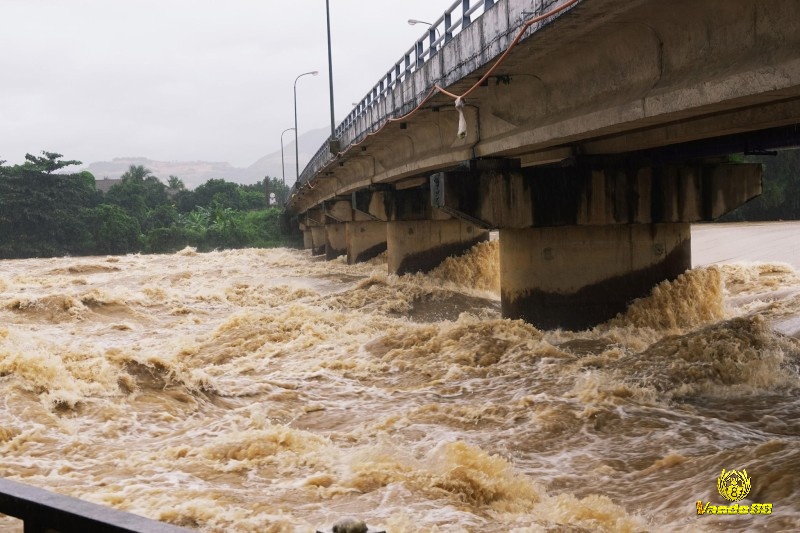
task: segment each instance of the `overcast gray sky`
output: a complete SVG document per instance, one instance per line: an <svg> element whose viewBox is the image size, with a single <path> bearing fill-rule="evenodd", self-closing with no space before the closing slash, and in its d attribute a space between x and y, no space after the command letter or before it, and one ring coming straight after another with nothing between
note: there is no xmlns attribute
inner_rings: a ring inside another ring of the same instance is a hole
<svg viewBox="0 0 800 533"><path fill-rule="evenodd" d="M168 161L183 160L227 161L236 166L247 166L266 154L280 149L280 131L293 126L292 86L297 74L318 69L319 77L306 76L297 83L299 133L330 125L325 0L0 0L0 158L19 164L26 154L52 150L87 163L125 156L139 156ZM409 17L434 22L454 0L330 0L336 120L337 124L426 29L406 24Z"/></svg>

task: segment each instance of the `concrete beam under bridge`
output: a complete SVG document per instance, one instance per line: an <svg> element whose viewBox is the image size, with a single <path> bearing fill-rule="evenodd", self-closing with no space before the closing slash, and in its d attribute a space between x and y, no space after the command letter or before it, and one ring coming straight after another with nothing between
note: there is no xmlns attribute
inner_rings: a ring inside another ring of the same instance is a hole
<svg viewBox="0 0 800 533"><path fill-rule="evenodd" d="M472 161L467 170L437 173L431 177L432 205L455 217L483 227L500 229L501 293L503 317L522 318L541 328L584 329L614 317L634 299L646 296L659 281L672 280L691 267L690 222L713 220L761 193L761 165L717 163L656 166L611 160L587 162L567 167L521 168L515 160Z"/></svg>
<svg viewBox="0 0 800 533"><path fill-rule="evenodd" d="M516 160L471 161L469 170L436 173L431 178L432 202L435 207L455 217L470 221L488 228L525 228L580 225L629 224L712 221L760 194L762 171L761 165L726 163L669 165L659 166L619 163L587 162L565 167L532 167L520 169Z"/></svg>

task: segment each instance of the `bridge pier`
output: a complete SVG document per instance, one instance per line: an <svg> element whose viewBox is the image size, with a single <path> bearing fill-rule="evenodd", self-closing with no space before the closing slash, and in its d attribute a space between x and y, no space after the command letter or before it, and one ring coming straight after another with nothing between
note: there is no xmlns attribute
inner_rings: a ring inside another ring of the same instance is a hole
<svg viewBox="0 0 800 533"><path fill-rule="evenodd" d="M564 328L574 330L585 329L607 320L625 310L630 301L648 295L654 286L664 280L672 280L691 267L690 223L672 223L668 224L643 224L554 227L500 230L501 304L503 317L524 320L544 329Z"/></svg>
<svg viewBox="0 0 800 533"><path fill-rule="evenodd" d="M614 317L634 299L646 296L659 281L672 280L691 267L690 223L717 218L761 193L761 165L723 163L658 165L615 158L594 158L566 166L520 168L519 161L499 159L470 162L468 169L438 173L431 177L432 204L441 210L463 220L500 230L500 266L502 311L504 318L521 318L541 328L585 329Z"/></svg>
<svg viewBox="0 0 800 533"><path fill-rule="evenodd" d="M348 264L353 264L367 261L379 255L387 250L387 223L380 221L354 221L346 224L346 249Z"/></svg>
<svg viewBox="0 0 800 533"><path fill-rule="evenodd" d="M300 228L303 232L304 238L304 248L311 250L312 255L320 255L325 253L325 241L324 214L321 208L314 208L308 210L305 214L300 217Z"/></svg>
<svg viewBox="0 0 800 533"><path fill-rule="evenodd" d="M396 221L387 223L388 272L400 275L407 273L430 271L440 264L446 257L461 255L478 243L488 240L489 232L471 223L456 219L430 220Z"/></svg>
<svg viewBox="0 0 800 533"><path fill-rule="evenodd" d="M325 254L327 260L331 260L343 255L347 255L346 224L344 223L330 223L325 225Z"/></svg>
<svg viewBox="0 0 800 533"><path fill-rule="evenodd" d="M325 226L313 226L310 228L311 234L311 245L312 255L322 255L326 253L326 243Z"/></svg>

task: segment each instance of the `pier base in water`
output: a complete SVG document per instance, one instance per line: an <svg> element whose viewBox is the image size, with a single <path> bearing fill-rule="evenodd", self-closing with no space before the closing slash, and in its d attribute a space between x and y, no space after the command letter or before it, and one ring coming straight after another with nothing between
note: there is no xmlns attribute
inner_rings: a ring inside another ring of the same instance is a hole
<svg viewBox="0 0 800 533"><path fill-rule="evenodd" d="M346 243L348 264L352 264L367 261L379 255L387 249L387 231L385 222L377 221L363 221L359 222L350 222L346 224Z"/></svg>
<svg viewBox="0 0 800 533"><path fill-rule="evenodd" d="M326 248L325 226L313 226L310 228L312 236L312 244L311 248L312 252L312 255L320 255L325 254Z"/></svg>
<svg viewBox="0 0 800 533"><path fill-rule="evenodd" d="M344 223L331 223L325 225L325 254L327 260L332 260L347 253L346 238L346 229Z"/></svg>
<svg viewBox="0 0 800 533"><path fill-rule="evenodd" d="M304 249L309 250L313 248L313 242L312 233L311 229L307 229L303 231L303 241Z"/></svg>
<svg viewBox="0 0 800 533"><path fill-rule="evenodd" d="M456 219L432 220L396 221L387 223L388 273L402 274L414 272L427 272L439 265L445 258L462 254L478 243L489 239L489 232L473 224Z"/></svg>
<svg viewBox="0 0 800 533"><path fill-rule="evenodd" d="M525 320L542 329L564 328L574 330L584 329L606 321L625 309L633 299L645 296L661 281L674 279L691 267L690 227L688 223L577 226L500 230L501 303L503 317Z"/></svg>

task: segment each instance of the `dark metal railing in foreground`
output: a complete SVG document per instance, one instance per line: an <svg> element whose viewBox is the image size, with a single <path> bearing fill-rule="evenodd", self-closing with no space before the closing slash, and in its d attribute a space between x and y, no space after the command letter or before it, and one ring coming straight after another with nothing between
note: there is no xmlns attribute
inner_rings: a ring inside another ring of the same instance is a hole
<svg viewBox="0 0 800 533"><path fill-rule="evenodd" d="M129 513L95 504L9 480L0 479L0 514L20 518L24 523L24 533L146 533L185 533L190 530Z"/></svg>

